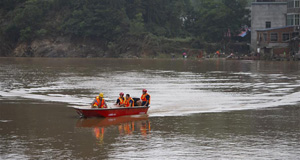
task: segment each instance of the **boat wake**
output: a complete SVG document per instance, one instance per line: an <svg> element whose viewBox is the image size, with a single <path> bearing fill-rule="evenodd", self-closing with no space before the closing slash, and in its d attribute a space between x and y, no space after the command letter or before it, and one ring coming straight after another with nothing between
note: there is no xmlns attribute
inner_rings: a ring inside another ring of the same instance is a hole
<svg viewBox="0 0 300 160"><path fill-rule="evenodd" d="M113 106L120 92L130 93L132 97L140 97L142 88L147 88L151 97L151 107L148 112L149 116L181 116L196 113L218 112L253 109L282 106L295 105L299 104L300 88L298 76L288 76L281 74L252 74L241 72L234 73L222 72L213 72L201 73L148 70L144 72L136 72L138 71L126 72L104 73L95 77L90 76L74 76L66 75L55 81L48 82L47 84L40 84L30 87L26 87L19 83L14 87L6 88L6 83L0 83L2 89L0 92L0 100L6 100L12 103L18 103L23 100L28 100L35 103L39 102L50 102L65 103L71 107L78 106L85 107L89 106L94 97L100 92L104 93L109 106Z"/></svg>

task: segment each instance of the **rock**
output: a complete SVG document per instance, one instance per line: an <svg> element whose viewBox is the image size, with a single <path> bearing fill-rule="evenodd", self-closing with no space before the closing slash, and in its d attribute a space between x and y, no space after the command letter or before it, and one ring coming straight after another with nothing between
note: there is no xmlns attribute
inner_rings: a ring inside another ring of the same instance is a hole
<svg viewBox="0 0 300 160"><path fill-rule="evenodd" d="M26 51L28 47L27 48L27 44L23 43L19 44L13 51L13 55L17 57L23 57L24 56Z"/></svg>

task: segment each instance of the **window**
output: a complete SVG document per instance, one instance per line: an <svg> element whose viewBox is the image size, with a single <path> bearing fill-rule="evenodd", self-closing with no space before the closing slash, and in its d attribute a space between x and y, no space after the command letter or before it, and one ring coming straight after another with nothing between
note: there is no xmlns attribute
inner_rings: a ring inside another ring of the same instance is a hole
<svg viewBox="0 0 300 160"><path fill-rule="evenodd" d="M299 25L299 18L300 18L299 14L295 14L295 25Z"/></svg>
<svg viewBox="0 0 300 160"><path fill-rule="evenodd" d="M295 8L299 8L300 6L300 0L295 0Z"/></svg>
<svg viewBox="0 0 300 160"><path fill-rule="evenodd" d="M271 34L270 38L271 42L277 42L278 40L278 34L276 33L271 33Z"/></svg>
<svg viewBox="0 0 300 160"><path fill-rule="evenodd" d="M300 0L288 0L287 5L288 8L300 8Z"/></svg>
<svg viewBox="0 0 300 160"><path fill-rule="evenodd" d="M287 25L290 26L294 25L294 17L293 19L294 15L287 15Z"/></svg>
<svg viewBox="0 0 300 160"><path fill-rule="evenodd" d="M283 33L282 36L282 41L285 42L290 40L290 34L288 33Z"/></svg>
<svg viewBox="0 0 300 160"><path fill-rule="evenodd" d="M289 0L288 3L288 8L293 8L294 6L294 0Z"/></svg>
<svg viewBox="0 0 300 160"><path fill-rule="evenodd" d="M266 43L267 39L267 33L263 33L263 39Z"/></svg>
<svg viewBox="0 0 300 160"><path fill-rule="evenodd" d="M271 22L267 21L266 24L266 28L271 28Z"/></svg>
<svg viewBox="0 0 300 160"><path fill-rule="evenodd" d="M287 25L289 26L296 25L300 25L300 15L298 14L289 14L291 15L287 15Z"/></svg>

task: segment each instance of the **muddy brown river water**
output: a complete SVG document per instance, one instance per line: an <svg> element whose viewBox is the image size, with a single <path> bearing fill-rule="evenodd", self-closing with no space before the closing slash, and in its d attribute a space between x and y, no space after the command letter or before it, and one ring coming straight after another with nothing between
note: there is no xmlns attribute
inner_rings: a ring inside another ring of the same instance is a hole
<svg viewBox="0 0 300 160"><path fill-rule="evenodd" d="M280 62L250 61L240 61L219 59L209 60L184 60L132 59L68 59L32 58L0 58L0 159L300 159L300 63L284 61ZM135 97L140 97L142 88L146 88L151 96L151 106L147 116L138 116L111 118L96 118L80 119L72 107L76 106L87 107L98 93L102 91L109 106L114 104L120 92L128 93Z"/></svg>

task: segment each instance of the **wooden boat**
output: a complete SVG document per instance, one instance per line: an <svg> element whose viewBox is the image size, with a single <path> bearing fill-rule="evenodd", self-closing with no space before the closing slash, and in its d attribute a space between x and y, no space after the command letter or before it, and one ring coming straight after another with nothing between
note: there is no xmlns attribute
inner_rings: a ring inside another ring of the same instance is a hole
<svg viewBox="0 0 300 160"><path fill-rule="evenodd" d="M131 115L145 115L150 107L151 106L146 107L142 106L137 106L133 107L125 107L107 108L84 108L74 107L74 108L79 115L84 118L93 117L115 117Z"/></svg>

